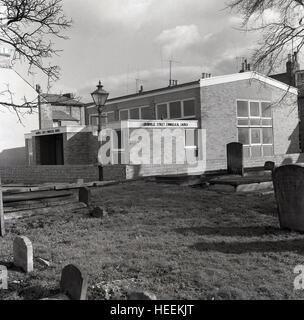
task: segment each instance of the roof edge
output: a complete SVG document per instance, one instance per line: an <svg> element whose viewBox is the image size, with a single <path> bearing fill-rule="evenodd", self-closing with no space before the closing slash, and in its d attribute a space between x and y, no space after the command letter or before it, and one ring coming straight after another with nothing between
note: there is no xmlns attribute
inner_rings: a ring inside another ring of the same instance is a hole
<svg viewBox="0 0 304 320"><path fill-rule="evenodd" d="M273 86L290 92L296 95L298 95L298 89L292 86L290 86L280 81L267 76L261 74L254 71L249 71L251 72L238 73L219 76L203 79L200 80L200 86L203 87L233 82L238 81L255 79Z"/></svg>

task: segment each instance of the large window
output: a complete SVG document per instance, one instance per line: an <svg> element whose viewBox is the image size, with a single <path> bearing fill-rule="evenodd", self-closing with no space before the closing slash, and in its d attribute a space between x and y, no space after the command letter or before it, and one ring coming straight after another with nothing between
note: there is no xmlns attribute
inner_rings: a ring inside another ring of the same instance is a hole
<svg viewBox="0 0 304 320"><path fill-rule="evenodd" d="M129 113L130 110L126 109L127 110L120 110L119 113L119 119L122 120L128 120L130 118Z"/></svg>
<svg viewBox="0 0 304 320"><path fill-rule="evenodd" d="M273 133L272 116L271 105L269 102L255 101L239 100L237 103L237 111L238 133L238 141L244 145L244 156L248 158L253 158L273 155Z"/></svg>
<svg viewBox="0 0 304 320"><path fill-rule="evenodd" d="M156 107L156 113L157 119L161 120L162 119L188 119L195 118L195 100L193 99L188 99L190 100L173 101L171 102L158 104Z"/></svg>
<svg viewBox="0 0 304 320"><path fill-rule="evenodd" d="M130 109L130 119L140 119L140 109L138 108L132 108L134 109Z"/></svg>
<svg viewBox="0 0 304 320"><path fill-rule="evenodd" d="M155 119L154 112L154 108L150 106L148 107L142 107L141 110L141 119L147 120L151 120Z"/></svg>
<svg viewBox="0 0 304 320"><path fill-rule="evenodd" d="M170 119L178 119L182 117L181 102L179 101L177 102L173 102L169 103L169 111Z"/></svg>
<svg viewBox="0 0 304 320"><path fill-rule="evenodd" d="M168 119L168 115L167 104L159 104L161 105L157 105L157 118L161 120Z"/></svg>

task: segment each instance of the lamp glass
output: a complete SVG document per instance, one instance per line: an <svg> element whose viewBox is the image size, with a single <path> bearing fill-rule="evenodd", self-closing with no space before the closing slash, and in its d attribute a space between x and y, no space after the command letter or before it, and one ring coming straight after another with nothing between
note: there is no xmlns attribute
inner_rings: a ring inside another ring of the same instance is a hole
<svg viewBox="0 0 304 320"><path fill-rule="evenodd" d="M108 92L104 90L102 84L101 86L101 82L100 81L97 87L97 90L96 90L92 93L91 94L93 100L96 106L104 106L108 98L109 94Z"/></svg>

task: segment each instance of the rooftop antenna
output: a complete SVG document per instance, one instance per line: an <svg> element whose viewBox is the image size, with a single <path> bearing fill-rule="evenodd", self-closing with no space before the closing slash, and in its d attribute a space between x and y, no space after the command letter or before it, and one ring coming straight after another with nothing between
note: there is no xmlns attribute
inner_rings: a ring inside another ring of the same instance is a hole
<svg viewBox="0 0 304 320"><path fill-rule="evenodd" d="M126 94L130 93L129 92L129 77L130 67L128 63L127 67L126 80Z"/></svg>
<svg viewBox="0 0 304 320"><path fill-rule="evenodd" d="M144 81L145 82L144 80L139 78L139 73L137 70L137 78L135 80L136 84L136 88L134 89L136 89L136 93L138 93L141 88L140 84L141 85Z"/></svg>
<svg viewBox="0 0 304 320"><path fill-rule="evenodd" d="M169 62L169 85L170 87L173 83L177 83L177 80L173 80L172 77L172 73L173 63L182 63L179 61L175 60L172 58L166 61Z"/></svg>

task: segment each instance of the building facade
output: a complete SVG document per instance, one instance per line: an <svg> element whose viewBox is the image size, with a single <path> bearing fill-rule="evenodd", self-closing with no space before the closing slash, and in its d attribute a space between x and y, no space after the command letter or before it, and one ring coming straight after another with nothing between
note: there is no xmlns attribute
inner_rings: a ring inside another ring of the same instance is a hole
<svg viewBox="0 0 304 320"><path fill-rule="evenodd" d="M277 80L252 72L246 72L216 77L203 78L197 81L149 91L142 91L135 94L109 99L102 115L102 128L115 130L118 141L114 151L119 155L115 161L105 167L106 179L175 174L201 174L205 172L216 172L227 169L226 145L232 142L240 142L244 145L245 168L262 167L266 161L274 161L278 164L299 162L301 157L299 147L299 118L297 96L297 89ZM62 121L61 126L32 131L27 137L29 160L30 165L62 165L80 164L97 165L99 146L97 136L98 113L95 105L88 105L85 110L85 125L65 125ZM167 149L163 146L167 136L171 137L174 130L179 136L174 138L172 149L176 148L176 138L184 142L180 147L198 160L205 160L205 167L189 165L187 161L183 163L176 161L177 156L166 163ZM147 152L152 160L148 163L134 163L126 157L134 144L131 137L137 129L147 132L150 137L149 146L142 144L143 148L139 153ZM160 158L155 159L150 156L155 154L157 149L162 150ZM155 143L154 133L161 132L162 138ZM127 126L127 135L123 140L122 128ZM47 146L51 151L45 156ZM192 133L194 139L188 139ZM203 133L204 139L199 140Z"/></svg>
<svg viewBox="0 0 304 320"><path fill-rule="evenodd" d="M198 81L189 83L112 99L107 102L103 124L107 127L116 122L127 120L193 120L197 121L198 129L206 130L206 171L226 170L227 166L226 145L231 142L240 142L244 145L245 167L252 167L263 166L264 162L272 160L280 164L290 158L294 161L298 161L299 155L299 119L297 99L297 90L281 82L254 72L245 72L236 74L215 77L205 78ZM87 107L87 123L95 126L97 114L95 106ZM157 174L157 165L142 166L142 174ZM158 172L166 173L162 167ZM174 169L166 172L174 174ZM176 172L181 173L180 167ZM186 166L183 171L187 173Z"/></svg>

